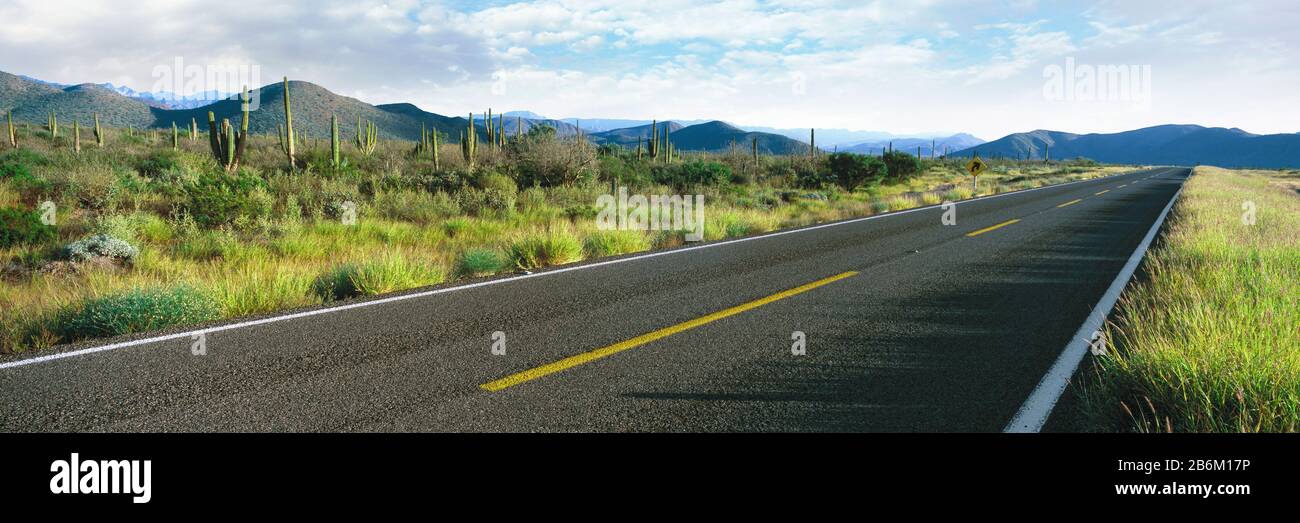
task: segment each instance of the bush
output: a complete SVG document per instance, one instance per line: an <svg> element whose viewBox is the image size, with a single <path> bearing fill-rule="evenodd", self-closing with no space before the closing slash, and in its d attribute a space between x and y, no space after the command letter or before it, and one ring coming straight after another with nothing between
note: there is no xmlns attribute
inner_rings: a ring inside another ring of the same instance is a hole
<svg viewBox="0 0 1300 523"><path fill-rule="evenodd" d="M899 151L887 151L882 158L887 170L886 174L895 179L902 179L911 176L920 172L921 164L918 158L905 152Z"/></svg>
<svg viewBox="0 0 1300 523"><path fill-rule="evenodd" d="M42 222L36 211L28 211L10 206L9 208L0 208L0 249L22 244L38 244L54 240L56 236L55 228Z"/></svg>
<svg viewBox="0 0 1300 523"><path fill-rule="evenodd" d="M258 177L241 173L231 174L220 172L208 172L197 177L185 187L186 197L182 204L182 210L194 219L197 224L204 227L215 227L232 224L240 217L256 217L263 209L257 209L259 202L250 196L254 189L265 188L265 181Z"/></svg>
<svg viewBox="0 0 1300 523"><path fill-rule="evenodd" d="M535 126L519 139L511 141L506 149L506 155L514 169L519 186L529 187L534 186L548 187L575 183L594 176L596 165L596 155L594 147L587 140L561 140L556 136L554 128L547 126Z"/></svg>
<svg viewBox="0 0 1300 523"><path fill-rule="evenodd" d="M36 193L49 192L51 185L48 180L32 174L26 162L7 159L0 161L0 180L10 180L18 190L29 193ZM24 158L21 154L14 158Z"/></svg>
<svg viewBox="0 0 1300 523"><path fill-rule="evenodd" d="M878 182L886 176L888 172L886 164L877 157L850 153L832 153L827 158L827 163L830 174L835 183L845 190L851 192L863 184Z"/></svg>
<svg viewBox="0 0 1300 523"><path fill-rule="evenodd" d="M673 186L674 188L681 189L698 185L716 185L729 181L732 175L730 168L726 165L718 162L694 160L685 163L654 166L651 171L652 180L656 183Z"/></svg>
<svg viewBox="0 0 1300 523"><path fill-rule="evenodd" d="M138 289L88 300L77 306L64 309L56 320L56 332L67 341L95 337L112 336L136 332L156 330L175 325L195 324L215 319L220 311L217 304L208 296L186 286L167 289Z"/></svg>
<svg viewBox="0 0 1300 523"><path fill-rule="evenodd" d="M74 261L87 261L96 257L106 257L118 260L133 261L138 254L138 250L126 241L106 234L98 234L69 244L62 249L64 256Z"/></svg>
<svg viewBox="0 0 1300 523"><path fill-rule="evenodd" d="M526 270L542 267L565 264L582 260L582 244L568 232L552 232L550 233L525 236L511 243L508 250L510 260L516 267Z"/></svg>
<svg viewBox="0 0 1300 523"><path fill-rule="evenodd" d="M152 178L171 173L184 172L178 151L166 150L154 153L140 160L135 169L143 176Z"/></svg>
<svg viewBox="0 0 1300 523"><path fill-rule="evenodd" d="M506 267L506 262L496 250L486 249L472 249L461 253L456 264L456 274L461 277L478 277L496 274Z"/></svg>

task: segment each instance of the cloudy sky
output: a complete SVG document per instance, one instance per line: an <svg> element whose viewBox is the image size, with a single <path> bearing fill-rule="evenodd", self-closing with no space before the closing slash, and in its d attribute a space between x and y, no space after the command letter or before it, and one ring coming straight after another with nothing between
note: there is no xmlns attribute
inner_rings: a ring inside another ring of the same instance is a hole
<svg viewBox="0 0 1300 523"><path fill-rule="evenodd" d="M721 119L742 125L841 128L910 134L966 131L986 139L1037 128L1085 132L1110 132L1163 123L1191 123L1242 128L1255 133L1300 132L1300 2L1285 0L1235 2L1186 0L1072 2L1022 1L942 1L731 0L713 3L696 0L543 0L524 2L373 0L260 1L138 0L128 1L0 0L0 70L63 83L108 82L147 91L155 87L157 67L170 67L179 56L187 66L257 65L263 84L287 74L372 103L407 101L441 114L527 109L551 117ZM1133 87L1127 95L1104 83L1089 92L1086 71L1119 66L1132 73ZM1066 70L1079 81L1064 82Z"/></svg>

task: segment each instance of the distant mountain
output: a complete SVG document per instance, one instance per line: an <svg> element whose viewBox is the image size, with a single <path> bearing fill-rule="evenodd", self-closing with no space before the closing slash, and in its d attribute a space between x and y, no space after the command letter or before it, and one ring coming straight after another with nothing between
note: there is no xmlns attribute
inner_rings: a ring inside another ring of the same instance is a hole
<svg viewBox="0 0 1300 523"><path fill-rule="evenodd" d="M669 129L669 140L677 151L727 151L733 144L742 151L749 151L756 139L759 152L766 154L785 154L806 151L807 144L776 134L756 132L748 132L721 121L712 121L688 126L683 126L676 122L660 122L659 129L666 124ZM643 144L650 135L650 124L590 134L592 142L622 145L626 147L635 147L639 137Z"/></svg>
<svg viewBox="0 0 1300 523"><path fill-rule="evenodd" d="M643 126L647 126L652 123L653 119L618 119L596 118L580 118L570 117L562 120L571 123L576 122L585 132L592 133ZM693 125L710 121L708 120L678 120L668 119L658 121L674 121L684 126Z"/></svg>
<svg viewBox="0 0 1300 523"><path fill-rule="evenodd" d="M509 111L504 113L503 112L504 117L509 118L520 117L532 120L546 120L549 118L530 111Z"/></svg>
<svg viewBox="0 0 1300 523"><path fill-rule="evenodd" d="M16 120L44 124L51 110L56 113L62 125L71 125L74 121L89 126L97 113L104 125L112 127L170 128L173 123L185 129L196 120L202 130L207 127L207 114L210 110L218 120L225 118L237 123L240 113L240 103L237 96L193 109L166 109L151 105L100 85L88 84L59 88L51 84L0 72L0 113L12 109ZM357 117L376 123L381 136L413 140L418 139L422 125L429 129L437 129L448 141L456 141L469 124L465 117L449 117L424 111L411 104L390 104L375 106L333 93L322 87L308 82L291 81L289 85L296 133L304 137L328 137L331 114L337 115L343 135L354 132ZM276 134L283 121L283 84L278 82L257 89L258 108L250 112L250 131L256 134ZM481 123L475 128L481 138L486 136Z"/></svg>
<svg viewBox="0 0 1300 523"><path fill-rule="evenodd" d="M116 86L111 83L100 83L95 85L140 101L150 106L166 109L186 109L200 107L229 97L238 93L225 93L213 90L187 95L181 95L170 92L139 92L125 86ZM51 82L23 75L17 75L21 78L63 90L74 85Z"/></svg>
<svg viewBox="0 0 1300 523"><path fill-rule="evenodd" d="M556 129L556 135L562 137L577 135L578 129L572 122L543 118L528 118L522 113L535 114L525 111L505 112L500 120L507 136L513 136L521 126L523 133L527 133L532 128L538 126L544 126ZM481 126L484 120L485 114L474 114L475 122ZM493 114L494 123L498 120L497 115Z"/></svg>
<svg viewBox="0 0 1300 523"><path fill-rule="evenodd" d="M639 140L643 143L647 142L651 134L651 121L646 124L589 134L589 139L595 143L621 145L627 147L635 147ZM668 127L670 135L684 128L682 124L672 121L655 123L658 134L662 135L664 126Z"/></svg>
<svg viewBox="0 0 1300 523"><path fill-rule="evenodd" d="M975 153L985 157L996 156L1011 158L1043 158L1050 148L1050 158L1057 159L1084 157L1107 163L1186 165L1209 164L1226 167L1282 168L1300 166L1300 134L1256 135L1239 129L1209 128L1197 125L1162 125L1124 132L1104 134L1079 134L1045 130L1012 134L1000 139L953 153L958 156L969 156Z"/></svg>
<svg viewBox="0 0 1300 523"><path fill-rule="evenodd" d="M940 138L904 138L860 143L849 145L841 145L834 148L840 152L850 152L864 154L879 154L884 150L891 147L895 150L915 154L919 150L922 157L939 156L949 152L963 150L986 142L974 136L964 133L959 133L948 137Z"/></svg>

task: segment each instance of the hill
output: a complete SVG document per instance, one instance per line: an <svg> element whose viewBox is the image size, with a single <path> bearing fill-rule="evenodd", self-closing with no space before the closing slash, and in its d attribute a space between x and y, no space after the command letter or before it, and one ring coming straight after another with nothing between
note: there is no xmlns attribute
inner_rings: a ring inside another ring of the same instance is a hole
<svg viewBox="0 0 1300 523"><path fill-rule="evenodd" d="M1162 125L1124 132L1103 134L1080 134L1043 130L1014 134L954 153L958 156L968 156L974 153L987 157L994 156L1013 158L1043 158L1050 146L1050 158L1057 159L1084 157L1107 163L1182 165L1208 164L1229 167L1279 168L1300 166L1300 134L1257 135L1235 128L1208 128L1197 125Z"/></svg>
<svg viewBox="0 0 1300 523"><path fill-rule="evenodd" d="M985 143L985 141L969 134L960 133L948 137L931 139L932 138L898 138L890 140L884 140L863 142L846 146L841 145L835 149L841 152L850 152L864 154L878 154L890 147L901 152L915 153L919 147L923 158L933 155L942 155L946 151L950 152L962 150Z"/></svg>
<svg viewBox="0 0 1300 523"><path fill-rule="evenodd" d="M669 139L678 151L724 151L729 149L734 141L737 147L747 151L751 146L752 140L757 140L759 152L767 154L786 154L806 151L807 144L777 134L757 132L748 132L721 121L713 121L689 126L683 126L676 122L667 122L658 124L661 130L665 124L669 126ZM650 124L608 131L590 135L592 142L615 144L634 148L638 139L647 140L650 135Z"/></svg>

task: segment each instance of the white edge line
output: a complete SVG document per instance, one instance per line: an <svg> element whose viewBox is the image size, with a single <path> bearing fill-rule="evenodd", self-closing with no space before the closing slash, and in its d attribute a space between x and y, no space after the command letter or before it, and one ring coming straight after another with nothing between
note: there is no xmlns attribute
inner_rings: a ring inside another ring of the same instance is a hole
<svg viewBox="0 0 1300 523"><path fill-rule="evenodd" d="M1041 430L1089 349L1092 334L1100 329L1146 253L1149 246L1165 221L1167 215L1184 188L1180 186L1158 217L1101 299L1047 372L1004 429L1003 433L1037 433Z"/></svg>
<svg viewBox="0 0 1300 523"><path fill-rule="evenodd" d="M761 235L709 243L693 246L574 266L557 268L540 272L395 296L271 317L152 337L126 341L100 346L52 354L26 359L0 363L0 370L159 342L168 341L203 334L237 329L406 300L463 290L621 263L757 240L895 216L932 209L943 205L940 204L775 232ZM1134 174L1141 170L1109 176L1076 181L962 200L953 203L957 205L1005 196L1023 194L1039 190L1064 187L1072 185Z"/></svg>

